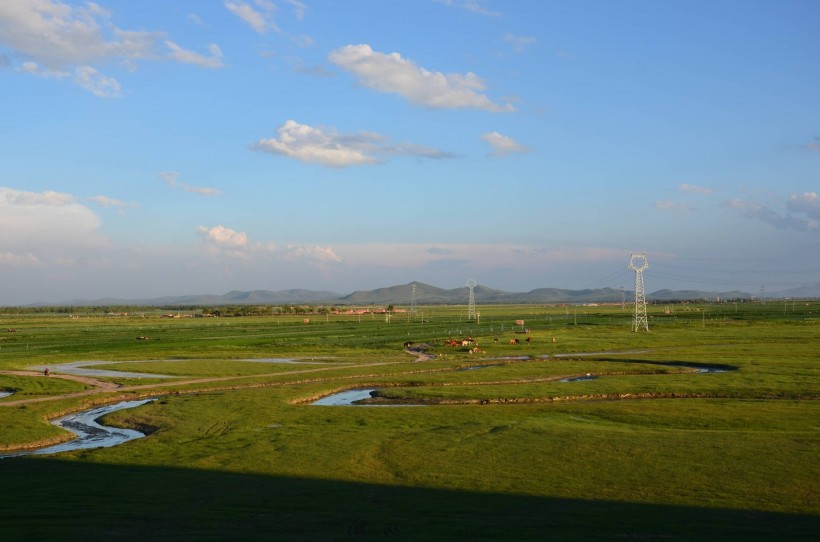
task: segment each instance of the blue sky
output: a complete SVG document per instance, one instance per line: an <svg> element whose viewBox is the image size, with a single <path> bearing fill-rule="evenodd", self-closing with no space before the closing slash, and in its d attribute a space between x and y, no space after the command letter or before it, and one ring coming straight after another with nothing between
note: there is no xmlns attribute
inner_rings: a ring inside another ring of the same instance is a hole
<svg viewBox="0 0 820 542"><path fill-rule="evenodd" d="M326 0L101 0L97 3L49 0L0 0L0 276L0 305L110 297L136 298L258 289L326 289L343 293L417 281L452 289L469 279L499 289L631 287L630 252L645 252L650 265L644 276L647 292L662 289L773 291L820 282L820 3L812 1L674 1Z"/></svg>

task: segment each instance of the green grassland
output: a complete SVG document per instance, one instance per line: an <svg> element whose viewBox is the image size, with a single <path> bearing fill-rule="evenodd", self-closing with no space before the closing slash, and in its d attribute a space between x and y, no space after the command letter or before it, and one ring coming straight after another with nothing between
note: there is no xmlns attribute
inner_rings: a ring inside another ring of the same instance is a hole
<svg viewBox="0 0 820 542"><path fill-rule="evenodd" d="M106 423L142 429L150 436L117 447L0 460L0 536L4 540L56 539L69 540L812 540L820 538L820 303L814 302L650 305L650 333L632 333L629 307L481 306L478 321L466 321L466 306L428 306L414 314L310 315L224 318L162 318L152 313L111 317L102 312L0 315L0 389L16 392L0 400L0 450L67 439L64 431L46 422L62 413L100 403L139 397L156 397L152 403L107 415ZM99 377L120 387L109 390L60 378L60 363L105 360L94 368L150 374L157 378ZM309 402L337 390L377 388L371 406L311 406ZM445 347L445 339L468 337L478 344ZM50 366L52 376L19 373L33 366ZM562 379L588 375L595 379L566 382Z"/></svg>

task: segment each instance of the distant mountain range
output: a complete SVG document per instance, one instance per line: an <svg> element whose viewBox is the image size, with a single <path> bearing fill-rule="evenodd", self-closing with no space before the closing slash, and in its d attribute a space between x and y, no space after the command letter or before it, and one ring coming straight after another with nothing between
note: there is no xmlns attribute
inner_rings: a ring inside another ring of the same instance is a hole
<svg viewBox="0 0 820 542"><path fill-rule="evenodd" d="M415 301L419 304L468 304L469 288L444 289L419 282L405 284L365 291L356 291L347 295L335 292L294 289L275 291L266 290L232 291L222 295L207 294L138 299L107 298L92 300L74 300L61 303L38 303L30 306L58 305L63 306L204 306L249 305L312 304L337 305L411 305L415 285ZM575 290L552 288L541 288L526 292L508 292L479 285L474 288L475 303L495 304L594 303L616 303L634 298L634 292L610 288ZM743 291L724 291L670 290L664 289L646 295L648 301L694 300L701 299L748 299L755 296ZM766 294L766 298L820 298L820 283L790 290Z"/></svg>

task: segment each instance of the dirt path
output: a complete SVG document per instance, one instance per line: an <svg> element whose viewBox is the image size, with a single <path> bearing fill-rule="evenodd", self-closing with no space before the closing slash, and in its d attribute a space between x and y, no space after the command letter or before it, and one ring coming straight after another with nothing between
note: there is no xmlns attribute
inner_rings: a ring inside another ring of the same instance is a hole
<svg viewBox="0 0 820 542"><path fill-rule="evenodd" d="M336 370L340 368L358 368L400 364L406 362L397 362L386 362L346 365L296 370L254 375L209 377L185 379L176 379L172 381L159 383L126 386L122 386L88 377L52 373L49 377L45 377L42 373L30 371L0 371L0 374L9 374L45 378L59 378L76 381L95 386L93 389L51 396L12 400L0 402L0 407L18 406L28 404L99 395L112 392L123 392L127 393L171 387L222 382L276 377L297 374L305 374Z"/></svg>
<svg viewBox="0 0 820 542"><path fill-rule="evenodd" d="M109 391L120 387L117 384L100 380L94 378L60 373L52 373L48 376L45 376L42 372L14 370L0 370L0 374L5 374L30 377L54 378L74 381L89 385Z"/></svg>

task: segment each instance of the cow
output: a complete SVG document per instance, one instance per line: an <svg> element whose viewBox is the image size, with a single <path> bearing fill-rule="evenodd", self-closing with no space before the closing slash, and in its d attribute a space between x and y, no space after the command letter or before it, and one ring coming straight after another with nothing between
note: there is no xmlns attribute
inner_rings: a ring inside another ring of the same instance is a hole
<svg viewBox="0 0 820 542"><path fill-rule="evenodd" d="M519 344L519 339L515 338L511 339L509 341L510 346L511 345L515 345Z"/></svg>

